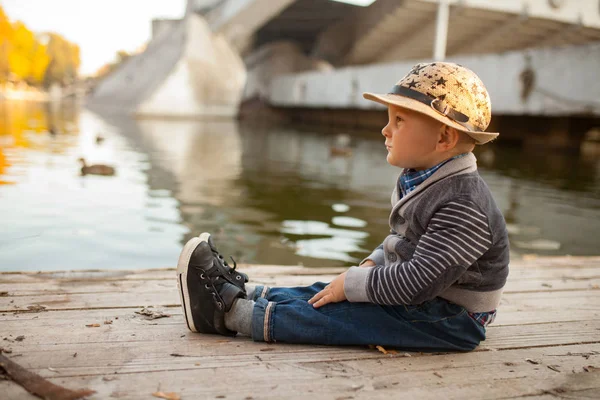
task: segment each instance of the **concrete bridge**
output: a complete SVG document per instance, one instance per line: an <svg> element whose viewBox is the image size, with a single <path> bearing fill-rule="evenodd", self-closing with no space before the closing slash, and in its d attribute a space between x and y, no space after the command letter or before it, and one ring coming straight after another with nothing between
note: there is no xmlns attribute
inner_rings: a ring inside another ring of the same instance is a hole
<svg viewBox="0 0 600 400"><path fill-rule="evenodd" d="M600 61L600 0L377 0L365 7L348 4L351 0L189 0L184 20L155 22L155 35L144 53L130 59L117 71L98 86L88 103L93 106L111 106L142 116L171 116L178 117L235 116L243 102L256 101L280 108L370 109L378 106L363 100L360 94L365 90L385 90L416 62L445 59L458 62L473 69L482 77L490 92L495 114L547 116L600 116L600 84L596 77Z"/></svg>

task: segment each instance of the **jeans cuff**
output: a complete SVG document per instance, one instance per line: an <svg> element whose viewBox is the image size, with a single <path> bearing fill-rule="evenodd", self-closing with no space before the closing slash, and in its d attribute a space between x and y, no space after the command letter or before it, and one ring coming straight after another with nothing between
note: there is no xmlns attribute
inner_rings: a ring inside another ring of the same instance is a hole
<svg viewBox="0 0 600 400"><path fill-rule="evenodd" d="M252 317L252 339L256 341L274 342L273 335L273 314L276 303L267 301L266 298L258 297L255 301Z"/></svg>
<svg viewBox="0 0 600 400"><path fill-rule="evenodd" d="M257 285L255 288L254 295L252 299L249 299L256 301L260 298L265 298L267 297L270 290L270 287L261 285Z"/></svg>

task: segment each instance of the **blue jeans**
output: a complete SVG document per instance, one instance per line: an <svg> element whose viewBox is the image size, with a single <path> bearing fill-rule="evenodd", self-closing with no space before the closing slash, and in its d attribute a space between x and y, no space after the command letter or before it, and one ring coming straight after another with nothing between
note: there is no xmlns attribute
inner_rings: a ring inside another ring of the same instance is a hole
<svg viewBox="0 0 600 400"><path fill-rule="evenodd" d="M481 340L485 340L485 327L469 316L465 308L440 298L436 298L416 306L409 305L389 306L366 303L353 303L346 301L328 304L316 309L306 301L325 287L326 283L318 282L308 287L285 288L260 286L256 287L254 297L255 304L252 319L252 339L257 341L333 345L379 345L414 351L469 351L477 347Z"/></svg>

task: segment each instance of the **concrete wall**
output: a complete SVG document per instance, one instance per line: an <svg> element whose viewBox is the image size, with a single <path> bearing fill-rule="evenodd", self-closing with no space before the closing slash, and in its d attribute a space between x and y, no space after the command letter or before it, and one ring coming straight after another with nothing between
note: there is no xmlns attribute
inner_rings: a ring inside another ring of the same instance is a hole
<svg viewBox="0 0 600 400"><path fill-rule="evenodd" d="M92 93L87 99L87 105L96 108L106 108L125 113L132 112L158 88L173 69L183 54L185 37L185 25L180 21L172 25L165 25L166 29L159 29L157 36L152 39L143 53L133 56L128 59L114 71L100 81Z"/></svg>
<svg viewBox="0 0 600 400"><path fill-rule="evenodd" d="M588 45L559 48L548 48L488 55L455 57L448 60L459 63L475 71L486 85L491 97L493 113L498 114L557 116L583 114L600 116L600 81L597 76L600 65L600 42ZM270 101L274 106L297 107L356 108L362 109L383 108L379 104L362 99L362 93L366 91L385 93L418 62L425 62L430 60L413 61L345 68L327 73L311 72L278 77L271 85ZM522 85L520 75L527 67L532 69L536 78L533 88L525 101L521 99Z"/></svg>
<svg viewBox="0 0 600 400"><path fill-rule="evenodd" d="M297 0L223 0L221 4L207 14L207 19L213 32L224 34L225 39L233 45L240 53L244 53L251 44L251 38L257 30L287 7Z"/></svg>
<svg viewBox="0 0 600 400"><path fill-rule="evenodd" d="M150 95L136 110L136 115L155 116L192 117L208 116L217 117L231 117L237 114L246 78L245 67L242 60L221 35L214 35L205 20L200 15L190 15L185 19L186 31L186 37L183 54L159 88Z"/></svg>
<svg viewBox="0 0 600 400"><path fill-rule="evenodd" d="M334 70L329 63L308 57L303 53L300 47L292 42L286 41L281 41L267 44L256 51L244 60L248 73L248 77L243 97L244 99L257 98L268 101L269 95L271 90L270 85L274 78L280 75L296 73L297 72L318 70L322 72Z"/></svg>
<svg viewBox="0 0 600 400"><path fill-rule="evenodd" d="M180 20L176 19L153 19L151 23L152 39L154 39L166 31L173 29L176 25L180 23Z"/></svg>

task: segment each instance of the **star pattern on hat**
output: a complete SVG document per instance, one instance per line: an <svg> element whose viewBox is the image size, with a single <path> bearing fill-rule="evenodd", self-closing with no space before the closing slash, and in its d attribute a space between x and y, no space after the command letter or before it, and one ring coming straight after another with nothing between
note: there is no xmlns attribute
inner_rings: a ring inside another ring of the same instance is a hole
<svg viewBox="0 0 600 400"><path fill-rule="evenodd" d="M427 67L427 64L416 64L412 69L409 74L418 75L416 76L420 75L421 71Z"/></svg>
<svg viewBox="0 0 600 400"><path fill-rule="evenodd" d="M456 64L442 62L430 63L432 64L420 63L416 64L397 84L419 92L444 103L456 111L469 117L468 122L481 130L485 130L489 123L491 113L488 93L480 79L470 70Z"/></svg>

